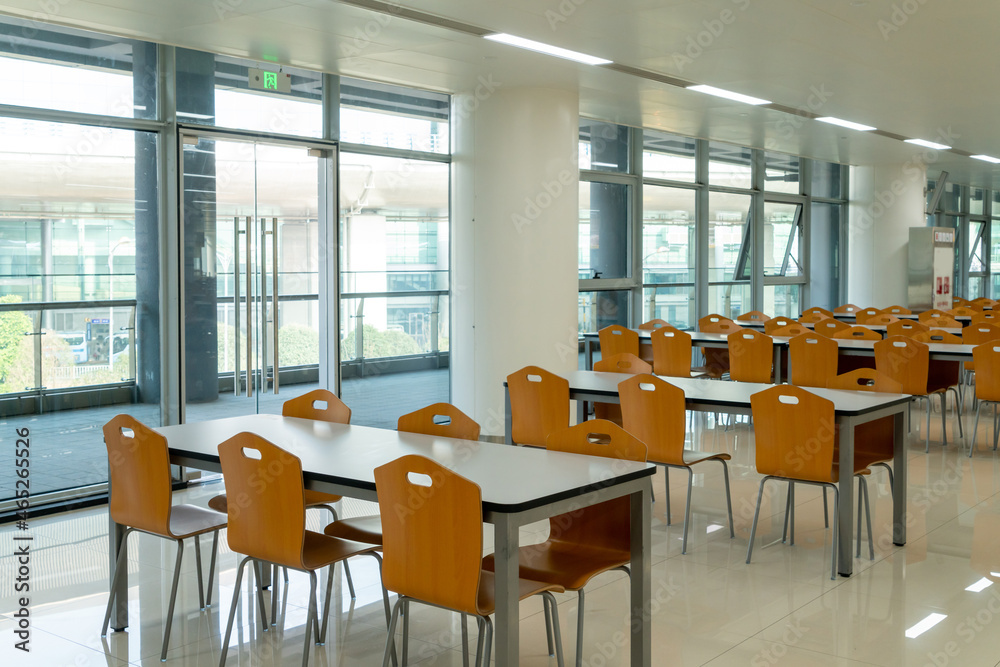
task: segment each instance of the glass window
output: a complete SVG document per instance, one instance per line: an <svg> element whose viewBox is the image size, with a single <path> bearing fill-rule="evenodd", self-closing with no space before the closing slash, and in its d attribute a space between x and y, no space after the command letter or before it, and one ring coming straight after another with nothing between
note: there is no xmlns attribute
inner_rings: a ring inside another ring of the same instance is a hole
<svg viewBox="0 0 1000 667"><path fill-rule="evenodd" d="M629 253L629 232L631 187L626 185L595 182L580 182L579 262L579 277L585 279L630 278Z"/></svg>
<svg viewBox="0 0 1000 667"><path fill-rule="evenodd" d="M628 327L630 323L629 312L629 302L630 292L626 290L616 290L612 291L590 291L578 293L579 319L579 332L595 332L607 326L614 324Z"/></svg>
<svg viewBox="0 0 1000 667"><path fill-rule="evenodd" d="M770 202L765 202L764 209L764 264L763 268L765 276L802 276L804 272L800 253L802 232L801 217L802 205Z"/></svg>
<svg viewBox="0 0 1000 667"><path fill-rule="evenodd" d="M962 198L963 186L949 182L945 184L945 190L939 202L939 210L949 212L964 212Z"/></svg>
<svg viewBox="0 0 1000 667"><path fill-rule="evenodd" d="M727 187L750 189L752 185L752 151L748 148L716 142L709 142L709 184Z"/></svg>
<svg viewBox="0 0 1000 667"><path fill-rule="evenodd" d="M694 329L696 324L695 291L694 285L684 286L663 285L643 288L643 311L639 319L646 321L658 318L668 322L675 327L683 329Z"/></svg>
<svg viewBox="0 0 1000 667"><path fill-rule="evenodd" d="M982 273L985 269L985 245L983 235L986 227L985 223L978 221L970 221L968 238L969 268L970 273Z"/></svg>
<svg viewBox="0 0 1000 667"><path fill-rule="evenodd" d="M642 251L643 283L648 284L694 283L695 279L695 208L696 190L646 185L643 190L643 236Z"/></svg>
<svg viewBox="0 0 1000 667"><path fill-rule="evenodd" d="M342 77L340 87L341 102L340 115L340 138L343 142L434 153L447 154L450 150L450 97L444 94Z"/></svg>
<svg viewBox="0 0 1000 667"><path fill-rule="evenodd" d="M708 308L710 312L735 320L739 315L752 310L752 294L751 285L747 282L742 283L729 283L709 285L709 299Z"/></svg>
<svg viewBox="0 0 1000 667"><path fill-rule="evenodd" d="M781 284L779 285L764 285L764 306L763 311L773 317L781 316L791 318L798 318L802 312L801 299L801 284Z"/></svg>
<svg viewBox="0 0 1000 667"><path fill-rule="evenodd" d="M591 170L624 173L629 173L629 127L584 119L581 119L579 125L579 169L584 170Z"/></svg>
<svg viewBox="0 0 1000 667"><path fill-rule="evenodd" d="M112 37L84 31L3 16L0 20L0 104L43 108L130 118L154 118L156 113L156 45Z"/></svg>
<svg viewBox="0 0 1000 667"><path fill-rule="evenodd" d="M750 217L751 197L747 195L711 192L709 196L709 282L726 282L736 280L750 280L750 275L752 246L749 221Z"/></svg>
<svg viewBox="0 0 1000 667"><path fill-rule="evenodd" d="M837 199L841 198L841 180L843 168L840 164L827 162L813 161L812 166L811 195L815 197L832 198Z"/></svg>
<svg viewBox="0 0 1000 667"><path fill-rule="evenodd" d="M291 134L312 137L322 136L322 81L320 73L270 64L179 48L176 52L177 74L177 115L180 122L210 125L278 134ZM257 80L258 70L262 76L275 74L278 90L251 88L251 79Z"/></svg>
<svg viewBox="0 0 1000 667"><path fill-rule="evenodd" d="M984 215L985 194L983 189L972 187L969 191L969 213L973 215Z"/></svg>
<svg viewBox="0 0 1000 667"><path fill-rule="evenodd" d="M809 268L810 302L809 306L820 306L831 310L841 304L840 295L840 281L841 259L840 247L843 205L831 203L813 203L811 207L810 226L810 263Z"/></svg>
<svg viewBox="0 0 1000 667"><path fill-rule="evenodd" d="M778 192L798 194L800 190L800 158L784 154L767 152L765 156L765 190Z"/></svg>
<svg viewBox="0 0 1000 667"><path fill-rule="evenodd" d="M696 179L696 162L695 158L696 140L655 131L645 130L643 136L643 150L642 165L644 177L651 178L694 183Z"/></svg>

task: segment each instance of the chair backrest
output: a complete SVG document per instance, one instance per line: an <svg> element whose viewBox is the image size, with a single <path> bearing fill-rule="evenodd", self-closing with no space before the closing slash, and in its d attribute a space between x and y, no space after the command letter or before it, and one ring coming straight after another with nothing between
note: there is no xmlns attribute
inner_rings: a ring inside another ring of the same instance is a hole
<svg viewBox="0 0 1000 667"><path fill-rule="evenodd" d="M742 330L728 335L728 347L730 355L730 378L735 381L765 383L770 382L773 366L773 338L763 333L752 330Z"/></svg>
<svg viewBox="0 0 1000 667"><path fill-rule="evenodd" d="M887 325L900 320L894 315L883 313L880 314L869 316L863 318L859 316L857 319L858 324L871 325Z"/></svg>
<svg viewBox="0 0 1000 667"><path fill-rule="evenodd" d="M1000 342L994 340L977 345L973 350L973 362L976 369L975 391L977 400L1000 401Z"/></svg>
<svg viewBox="0 0 1000 667"><path fill-rule="evenodd" d="M682 389L652 375L639 375L619 383L618 388L621 405L623 428L647 445L647 461L663 464L684 465L683 454L686 430L685 413L685 395Z"/></svg>
<svg viewBox="0 0 1000 667"><path fill-rule="evenodd" d="M852 390L891 393L901 393L902 389L901 384L895 380L870 368L861 368L830 378L827 387L831 389Z"/></svg>
<svg viewBox="0 0 1000 667"><path fill-rule="evenodd" d="M961 328L962 326L958 321L948 316L943 317L929 318L921 320L922 323L931 328Z"/></svg>
<svg viewBox="0 0 1000 667"><path fill-rule="evenodd" d="M643 323L638 326L638 330L655 330L661 327L670 326L669 323L662 319L656 318Z"/></svg>
<svg viewBox="0 0 1000 667"><path fill-rule="evenodd" d="M479 614L478 596L483 546L481 489L478 485L430 459L417 455L407 455L376 468L374 473L382 526L383 547L382 580L386 589L466 614Z"/></svg>
<svg viewBox="0 0 1000 667"><path fill-rule="evenodd" d="M953 307L962 306L968 306L971 302L968 300L957 296L953 296Z"/></svg>
<svg viewBox="0 0 1000 667"><path fill-rule="evenodd" d="M751 396L751 405L755 432L756 468L760 474L823 482L838 482L833 467L833 460L836 431L834 403L793 385L777 385Z"/></svg>
<svg viewBox="0 0 1000 667"><path fill-rule="evenodd" d="M639 336L637 332L618 325L610 325L598 331L602 357L609 357L624 353L629 353L638 356L639 352Z"/></svg>
<svg viewBox="0 0 1000 667"><path fill-rule="evenodd" d="M236 435L219 445L219 454L228 501L228 544L233 551L264 561L298 569L306 569L302 559L302 554L305 537L305 503L301 462L298 457L255 434L244 432Z"/></svg>
<svg viewBox="0 0 1000 667"><path fill-rule="evenodd" d="M878 315L882 314L882 310L872 307L861 309L855 313L855 319L857 324L865 324L869 319Z"/></svg>
<svg viewBox="0 0 1000 667"><path fill-rule="evenodd" d="M824 313L811 313L802 315L798 320L799 323L806 324L814 324L832 318Z"/></svg>
<svg viewBox="0 0 1000 667"><path fill-rule="evenodd" d="M903 393L915 395L925 395L927 391L927 384L929 369L929 350L927 345L904 336L892 336L875 343L874 350L877 371L900 383Z"/></svg>
<svg viewBox="0 0 1000 667"><path fill-rule="evenodd" d="M828 318L816 323L813 330L817 333L825 335L832 338L836 332L850 328L850 325L844 322L832 318Z"/></svg>
<svg viewBox="0 0 1000 667"><path fill-rule="evenodd" d="M963 341L967 344L978 345L990 341L1000 339L1000 326L988 323L980 323L978 324L971 324L963 329L962 334Z"/></svg>
<svg viewBox="0 0 1000 667"><path fill-rule="evenodd" d="M659 375L690 378L692 350L691 335L672 327L662 327L651 333L650 338L653 351L653 372Z"/></svg>
<svg viewBox="0 0 1000 667"><path fill-rule="evenodd" d="M833 338L838 339L868 340L875 341L882 340L882 336L877 332L861 326L854 326L846 329L840 330L834 333Z"/></svg>
<svg viewBox="0 0 1000 667"><path fill-rule="evenodd" d="M803 316L818 314L822 314L829 318L832 318L834 313L827 309L820 307L817 306L806 309L802 313Z"/></svg>
<svg viewBox="0 0 1000 667"><path fill-rule="evenodd" d="M448 403L436 403L429 406L401 416L397 422L397 431L471 440L478 440L480 435L480 425L456 407Z"/></svg>
<svg viewBox="0 0 1000 667"><path fill-rule="evenodd" d="M919 321L924 322L929 319L944 317L948 317L948 314L943 311L935 309L931 309L918 314Z"/></svg>
<svg viewBox="0 0 1000 667"><path fill-rule="evenodd" d="M811 333L810 329L804 325L799 323L795 323L774 329L766 334L775 337L792 337L806 333Z"/></svg>
<svg viewBox="0 0 1000 667"><path fill-rule="evenodd" d="M901 320L887 324L887 336L894 336L900 335L904 336L913 336L918 333L928 331L929 327L919 321L905 320Z"/></svg>
<svg viewBox="0 0 1000 667"><path fill-rule="evenodd" d="M882 313L887 314L897 315L904 314L908 315L913 314L911 310L899 305L894 305L886 308L882 310Z"/></svg>
<svg viewBox="0 0 1000 667"><path fill-rule="evenodd" d="M969 303L979 305L979 306L990 305L997 303L997 302L989 298L985 297L979 297L968 302Z"/></svg>
<svg viewBox="0 0 1000 667"><path fill-rule="evenodd" d="M737 324L728 318L715 314L710 314L698 320L699 331L707 333L719 333L728 334L736 330L742 329Z"/></svg>
<svg viewBox="0 0 1000 667"><path fill-rule="evenodd" d="M310 419L335 423L349 424L351 417L351 409L334 394L326 389L317 389L285 401L282 406L282 416Z"/></svg>
<svg viewBox="0 0 1000 667"><path fill-rule="evenodd" d="M947 314L953 318L962 317L972 317L981 311L979 311L974 308L966 306L959 306L947 311Z"/></svg>
<svg viewBox="0 0 1000 667"><path fill-rule="evenodd" d="M636 374L653 372L652 366L647 362L632 354L626 353L621 353L611 357L602 359L594 363L593 367L595 371L602 372L610 372Z"/></svg>
<svg viewBox="0 0 1000 667"><path fill-rule="evenodd" d="M569 425L570 412L569 397L569 384L567 380L536 366L528 366L507 376L507 380L511 406L512 436L515 443L539 446L544 446L547 437L551 432L565 428Z"/></svg>
<svg viewBox="0 0 1000 667"><path fill-rule="evenodd" d="M790 318L782 316L776 316L764 323L764 333L770 334L778 329L792 325L798 324L796 321Z"/></svg>
<svg viewBox="0 0 1000 667"><path fill-rule="evenodd" d="M931 329L915 334L911 337L917 341L930 344L963 344L963 340L961 336L955 335L939 329Z"/></svg>
<svg viewBox="0 0 1000 667"><path fill-rule="evenodd" d="M806 333L791 338L789 342L789 353L791 372L791 384L799 386L826 387L829 379L837 374L839 351L837 343L832 339L821 334L811 333Z"/></svg>
<svg viewBox="0 0 1000 667"><path fill-rule="evenodd" d="M104 425L103 430L108 456L110 475L109 514L115 522L159 535L169 535L172 491L168 446L165 438L129 415L119 414Z"/></svg>
<svg viewBox="0 0 1000 667"><path fill-rule="evenodd" d="M991 323L995 320L1000 320L1000 312L992 311L984 311L982 312L978 312L972 316L971 322L972 324L985 323Z"/></svg>
<svg viewBox="0 0 1000 667"><path fill-rule="evenodd" d="M846 314L855 313L861 309L857 306L853 304L848 303L834 308L834 313L841 313Z"/></svg>
<svg viewBox="0 0 1000 667"><path fill-rule="evenodd" d="M760 311L752 310L737 316L736 321L739 322L751 322L762 323L767 321L772 318Z"/></svg>
<svg viewBox="0 0 1000 667"><path fill-rule="evenodd" d="M630 548L631 531L630 524L630 501L627 496L585 507L569 513L550 518L549 541L597 547L628 554ZM594 419L551 434L546 443L547 450L632 461L646 461L647 449L645 444L636 437L610 421Z"/></svg>

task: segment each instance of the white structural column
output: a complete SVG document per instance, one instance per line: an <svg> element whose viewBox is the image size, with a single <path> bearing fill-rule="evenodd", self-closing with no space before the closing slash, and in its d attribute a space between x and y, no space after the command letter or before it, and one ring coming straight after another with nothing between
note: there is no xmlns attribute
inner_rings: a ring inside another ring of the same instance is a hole
<svg viewBox="0 0 1000 667"><path fill-rule="evenodd" d="M886 307L892 305L907 305L907 247L910 228L926 226L925 206L926 160L915 159L903 164L855 167L852 171L851 180L849 228L848 301L862 307Z"/></svg>
<svg viewBox="0 0 1000 667"><path fill-rule="evenodd" d="M502 384L508 374L526 365L537 365L558 374L577 369L578 213L579 172L578 165L578 93L548 88L507 88L484 76L474 93L454 96L455 149L453 156L452 334L451 349L452 401L482 425L484 435L503 435L504 395Z"/></svg>

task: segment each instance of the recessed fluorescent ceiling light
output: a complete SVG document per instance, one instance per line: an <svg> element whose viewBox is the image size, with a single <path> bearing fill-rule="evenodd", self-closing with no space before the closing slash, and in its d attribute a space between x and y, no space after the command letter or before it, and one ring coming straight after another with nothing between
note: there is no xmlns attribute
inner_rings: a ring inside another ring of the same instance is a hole
<svg viewBox="0 0 1000 667"><path fill-rule="evenodd" d="M915 638L927 631L939 623L947 617L946 615L937 613L932 613L912 627L905 631L905 636L908 638Z"/></svg>
<svg viewBox="0 0 1000 667"><path fill-rule="evenodd" d="M693 85L686 89L703 93L752 105L759 105L770 104L770 101L706 85Z"/></svg>
<svg viewBox="0 0 1000 667"><path fill-rule="evenodd" d="M986 155L972 155L971 157L975 159L984 161L996 164L1000 164L1000 158L998 158Z"/></svg>
<svg viewBox="0 0 1000 667"><path fill-rule="evenodd" d="M994 583L989 579L984 577L975 583L965 588L966 591L978 593L992 585Z"/></svg>
<svg viewBox="0 0 1000 667"><path fill-rule="evenodd" d="M485 35L486 39L533 51L542 53L591 65L597 65L610 64L612 61L527 39L503 33Z"/></svg>
<svg viewBox="0 0 1000 667"><path fill-rule="evenodd" d="M947 145L921 139L908 139L904 142L933 149L942 150L950 149L952 147Z"/></svg>
<svg viewBox="0 0 1000 667"><path fill-rule="evenodd" d="M859 131L871 131L877 129L874 127L865 125L833 117L821 117L815 119L819 121Z"/></svg>

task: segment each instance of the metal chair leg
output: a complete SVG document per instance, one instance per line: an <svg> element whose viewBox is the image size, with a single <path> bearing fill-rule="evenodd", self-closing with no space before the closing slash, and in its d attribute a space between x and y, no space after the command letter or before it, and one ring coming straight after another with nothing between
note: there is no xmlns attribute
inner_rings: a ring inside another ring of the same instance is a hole
<svg viewBox="0 0 1000 667"><path fill-rule="evenodd" d="M483 667L488 667L490 664L493 639L493 625L492 620L488 617L484 617L484 622L486 629L485 647L484 654Z"/></svg>
<svg viewBox="0 0 1000 667"><path fill-rule="evenodd" d="M982 406L982 402L976 407L976 413L975 417L973 434L969 446L969 452L968 456L971 458L975 449L976 445L976 440L978 431L978 427L981 411Z"/></svg>
<svg viewBox="0 0 1000 667"><path fill-rule="evenodd" d="M837 566L839 527L839 489L833 485L834 495L834 518L832 530L833 529L832 548L831 580L836 580Z"/></svg>
<svg viewBox="0 0 1000 667"><path fill-rule="evenodd" d="M387 589L382 584L382 590L383 602L387 626L389 627L391 620L391 608ZM382 559L381 557L377 552L373 551L368 554L375 558L378 563L379 569L379 580L381 585ZM393 667L397 667L398 663L398 660L394 644L392 645L391 658Z"/></svg>
<svg viewBox="0 0 1000 667"><path fill-rule="evenodd" d="M829 514L828 505L827 490L824 486L822 490L823 494L824 520L824 527L829 529L829 519L828 512Z"/></svg>
<svg viewBox="0 0 1000 667"><path fill-rule="evenodd" d="M390 655L394 654L395 650L394 646L395 642L395 629L398 618L400 608L403 598L399 597L393 606L391 614L388 620L388 633L382 663L382 667L388 667L390 660Z"/></svg>
<svg viewBox="0 0 1000 667"><path fill-rule="evenodd" d="M237 574L230 611L229 614L225 634L221 646L221 654L219 667L225 667L228 648L235 616L239 600L242 579L245 566L252 558L246 557L240 563L237 569Z"/></svg>
<svg viewBox="0 0 1000 667"><path fill-rule="evenodd" d="M550 610L547 604L543 604L543 610L546 629L546 634L548 653L549 657L554 656L555 650L554 652L551 616Z"/></svg>
<svg viewBox="0 0 1000 667"><path fill-rule="evenodd" d="M401 660L403 667L405 667L408 663L408 634L410 614L409 603L408 599L404 599L402 607L403 621L402 652L402 656Z"/></svg>
<svg viewBox="0 0 1000 667"><path fill-rule="evenodd" d="M956 407L956 414L959 430L959 437L964 437L964 433L962 421L962 402L958 391L955 387L951 387L947 390L954 392Z"/></svg>
<svg viewBox="0 0 1000 667"><path fill-rule="evenodd" d="M735 537L734 526L729 477L728 468L726 461L722 459L718 459L722 465L724 473L724 477L729 523L731 539Z"/></svg>
<svg viewBox="0 0 1000 667"><path fill-rule="evenodd" d="M263 582L260 564L258 560L253 560L253 567L256 583L256 592L262 624L263 632L268 632L268 624L262 585Z"/></svg>
<svg viewBox="0 0 1000 667"><path fill-rule="evenodd" d="M322 625L315 643L320 646L325 645L325 638L327 634L328 626L330 604L333 586L333 581L335 577L335 567L336 563L331 563L329 570L322 617Z"/></svg>
<svg viewBox="0 0 1000 667"><path fill-rule="evenodd" d="M177 553L173 578L167 613L166 624L160 658L161 662L166 660L166 657L171 629L178 585L180 576L184 545L182 540L177 540Z"/></svg>
<svg viewBox="0 0 1000 667"><path fill-rule="evenodd" d="M693 483L693 470L691 467L687 467L687 471L689 476L688 481L685 514L683 532L682 551L682 555L686 554L689 529L691 520L691 503Z"/></svg>
<svg viewBox="0 0 1000 667"><path fill-rule="evenodd" d="M543 601L543 607L548 606L551 610L551 615L553 620L554 638L556 649L556 653L557 667L564 667L564 657L560 627L558 619L558 612L556 600L550 592L547 591L542 593ZM580 656L578 652L577 659L578 665L580 661ZM580 623L582 629L582 621Z"/></svg>
<svg viewBox="0 0 1000 667"><path fill-rule="evenodd" d="M467 614L460 614L461 618L461 628L463 652L463 667L469 667L468 633L468 618ZM548 619L548 613L546 609L546 619Z"/></svg>
<svg viewBox="0 0 1000 667"><path fill-rule="evenodd" d="M118 585L123 572L122 565L127 559L127 538L133 529L127 529L124 534L116 561L109 592L109 597L105 615L102 627L101 636L106 637Z"/></svg>
<svg viewBox="0 0 1000 667"><path fill-rule="evenodd" d="M475 662L476 667L481 667L483 664L482 658L483 660L485 645L485 625L483 617L477 616L476 618L478 631L477 644L477 648Z"/></svg>
<svg viewBox="0 0 1000 667"><path fill-rule="evenodd" d="M582 660L584 629L585 599L585 592L583 588L578 589L578 615L576 645L576 667L582 667Z"/></svg>
<svg viewBox="0 0 1000 667"><path fill-rule="evenodd" d="M946 422L947 418L946 391L940 392L942 413L942 442L943 446L947 446Z"/></svg>
<svg viewBox="0 0 1000 667"><path fill-rule="evenodd" d="M760 483L758 497L752 524L751 534L749 540L746 563L749 564L751 561L752 552L754 544L754 540L758 521L761 502L765 483L769 477L765 476Z"/></svg>
<svg viewBox="0 0 1000 667"><path fill-rule="evenodd" d="M310 589L307 616L305 624L305 633L303 649L302 667L308 667L308 660L311 641L311 633L317 618L317 577L315 571L309 571L310 583Z"/></svg>
<svg viewBox="0 0 1000 667"><path fill-rule="evenodd" d="M216 564L218 549L219 531L215 531L213 535L212 550L210 561L209 574L206 601L206 606L210 608L212 601L212 597L214 581L214 576Z"/></svg>
<svg viewBox="0 0 1000 667"><path fill-rule="evenodd" d="M663 466L664 476L664 482L666 502L666 523L669 527L672 523L671 512L670 487L669 478L669 472L670 468L667 466Z"/></svg>
<svg viewBox="0 0 1000 667"><path fill-rule="evenodd" d="M199 608L204 611L205 608L205 602L203 576L201 558L200 540L198 535L194 535L194 539L195 549L196 569L198 584Z"/></svg>
<svg viewBox="0 0 1000 667"><path fill-rule="evenodd" d="M870 501L867 482L865 481L864 485L861 487L863 491L866 517L866 523L868 535L868 541L870 556L870 560L874 561L874 549L872 527Z"/></svg>

